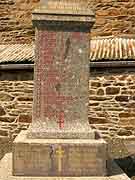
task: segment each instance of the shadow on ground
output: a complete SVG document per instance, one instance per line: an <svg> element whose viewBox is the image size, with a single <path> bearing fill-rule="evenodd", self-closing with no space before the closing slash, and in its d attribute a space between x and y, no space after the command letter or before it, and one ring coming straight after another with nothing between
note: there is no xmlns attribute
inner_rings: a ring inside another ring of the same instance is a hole
<svg viewBox="0 0 135 180"><path fill-rule="evenodd" d="M135 157L128 156L128 157L117 159L115 159L115 161L126 174L131 178L133 176L135 176Z"/></svg>

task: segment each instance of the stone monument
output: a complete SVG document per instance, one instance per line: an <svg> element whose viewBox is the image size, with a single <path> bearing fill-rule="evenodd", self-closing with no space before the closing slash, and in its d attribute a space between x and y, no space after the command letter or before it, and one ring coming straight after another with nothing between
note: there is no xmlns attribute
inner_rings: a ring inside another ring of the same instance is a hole
<svg viewBox="0 0 135 180"><path fill-rule="evenodd" d="M36 57L35 64L35 71L33 113L33 120L31 125L27 132L23 132L15 139L13 149L13 175L28 176L104 176L106 173L106 144L103 139L95 139L95 132L91 130L90 126L88 123L88 111L89 93L88 89L89 77L89 33L94 21L94 15L87 7L87 0L41 0L40 5L33 13L33 22L36 32L36 42L35 53Z"/></svg>

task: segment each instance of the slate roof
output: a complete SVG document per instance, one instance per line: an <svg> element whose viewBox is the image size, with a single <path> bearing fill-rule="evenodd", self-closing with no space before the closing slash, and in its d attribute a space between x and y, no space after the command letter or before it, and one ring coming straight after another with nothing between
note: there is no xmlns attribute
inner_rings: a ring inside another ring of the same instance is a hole
<svg viewBox="0 0 135 180"><path fill-rule="evenodd" d="M101 61L118 60L118 61L123 60L135 60L135 38L131 38L125 37L126 38L120 37L95 37L97 38L92 38L90 42L91 42L90 51L90 61L95 62ZM34 43L32 44L14 44L4 45L0 45L0 64L13 63L23 63L27 62L32 63L34 62Z"/></svg>

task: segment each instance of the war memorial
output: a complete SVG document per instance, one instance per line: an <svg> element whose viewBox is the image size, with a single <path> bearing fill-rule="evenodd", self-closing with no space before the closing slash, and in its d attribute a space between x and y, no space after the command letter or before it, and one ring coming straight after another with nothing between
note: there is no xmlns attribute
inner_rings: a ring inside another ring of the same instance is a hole
<svg viewBox="0 0 135 180"><path fill-rule="evenodd" d="M107 143L101 138L99 133L92 130L88 122L88 110L89 94L88 90L89 84L89 48L90 44L89 37L90 30L96 20L94 14L87 6L86 0L41 0L40 5L33 13L33 24L36 30L35 39L35 52L34 85L33 117L31 125L27 131L23 131L18 135L13 144L12 171L12 178L13 180L24 178L34 180L36 177L40 177L36 179L63 179L70 178L83 179L83 178L96 180L96 176L107 179ZM122 180L126 180L124 176Z"/></svg>
<svg viewBox="0 0 135 180"><path fill-rule="evenodd" d="M92 131L88 123L88 100L89 96L88 91L89 65L88 57L89 47L89 41L88 34L94 22L94 14L88 9L83 1L48 1L42 0L40 7L33 12L33 22L36 29L36 54L35 77L34 93L33 116L33 121L31 126L26 133L21 133L16 139L14 143L13 156L13 175L48 176L102 176L106 175L106 143L102 140L95 139L95 132Z"/></svg>

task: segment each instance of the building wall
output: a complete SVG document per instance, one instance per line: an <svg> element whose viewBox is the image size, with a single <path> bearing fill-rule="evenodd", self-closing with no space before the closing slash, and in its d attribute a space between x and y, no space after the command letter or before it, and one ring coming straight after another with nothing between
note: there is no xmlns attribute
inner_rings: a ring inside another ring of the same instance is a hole
<svg viewBox="0 0 135 180"><path fill-rule="evenodd" d="M0 139L5 139L6 141L8 137L9 140L13 140L20 131L23 130L27 129L32 120L32 111L33 91L33 71L29 70L17 70L19 71L12 70L14 71L1 71L0 74Z"/></svg>
<svg viewBox="0 0 135 180"><path fill-rule="evenodd" d="M96 22L92 30L92 36L102 36L119 35L123 35L127 34L134 35L135 29L135 6L135 1L133 0L97 0L93 1L90 0L89 3L91 8L95 10L96 14Z"/></svg>
<svg viewBox="0 0 135 180"><path fill-rule="evenodd" d="M89 7L91 7L96 13L96 22L92 30L91 35L92 36L99 36L118 35L129 34L133 35L135 31L135 1L131 0L89 0ZM32 24L31 20L32 14L31 14L33 9L38 5L39 1L40 0L0 0L0 42L3 43L30 43L33 39L34 41L34 29L32 29Z"/></svg>
<svg viewBox="0 0 135 180"><path fill-rule="evenodd" d="M89 96L90 94L90 99L89 106L90 104L89 113L89 120L90 124L94 124L98 129L100 129L105 136L117 136L117 135L122 136L130 136L135 135L135 72L134 68L101 68L97 69L95 68L91 68L90 83L90 88Z"/></svg>
<svg viewBox="0 0 135 180"><path fill-rule="evenodd" d="M130 137L135 134L135 68L91 68L90 78L89 83L89 95L90 99L89 104L89 123L95 128L99 129L102 133L104 137L121 136L125 136ZM18 125L18 123L27 124L31 122L32 107L33 93L33 72L20 70L21 71L9 71L5 73L5 71L1 71L0 78L0 122L4 122L4 126L15 124ZM11 127L12 132L10 133L14 133L14 131Z"/></svg>
<svg viewBox="0 0 135 180"><path fill-rule="evenodd" d="M0 0L0 43L11 43L9 44L16 43L30 43L33 39L34 41L34 29L32 29L32 24L31 20L32 15L31 13L37 4L39 0Z"/></svg>
<svg viewBox="0 0 135 180"><path fill-rule="evenodd" d="M94 129L99 129L103 136L108 142L108 151L110 156L114 158L124 157L130 155L131 155L124 143L125 141L129 144L134 142L135 138L135 73L135 68L107 68L91 68L90 78L89 83L89 98L90 96L88 116L90 125ZM32 112L33 90L33 71L18 70L20 71L1 71L0 76L0 139L2 143L3 150L7 146L11 147L9 142L11 142L18 134L22 130L26 130L29 126L32 120ZM1 149L0 152L1 155Z"/></svg>

